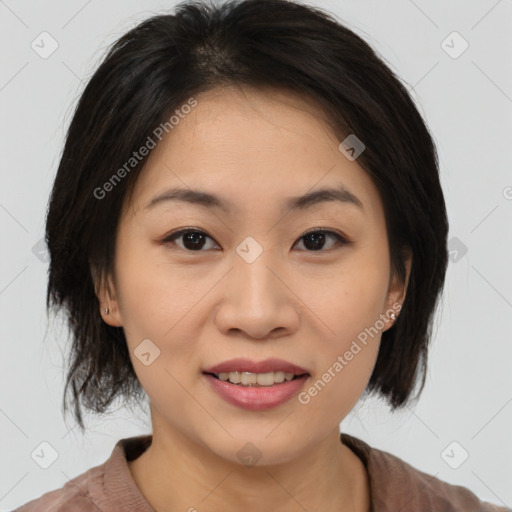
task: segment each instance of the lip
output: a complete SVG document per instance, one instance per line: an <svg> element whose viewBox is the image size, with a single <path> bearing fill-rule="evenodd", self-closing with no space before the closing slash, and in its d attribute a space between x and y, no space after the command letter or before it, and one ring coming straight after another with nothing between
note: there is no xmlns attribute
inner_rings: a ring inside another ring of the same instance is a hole
<svg viewBox="0 0 512 512"><path fill-rule="evenodd" d="M281 371L285 373L291 373L295 375L309 374L308 370L287 361L280 359L272 358L257 362L244 358L236 358L216 365L204 370L203 373L213 373L218 374L224 372L228 373L237 371L241 372L260 373L267 373Z"/></svg>
<svg viewBox="0 0 512 512"><path fill-rule="evenodd" d="M222 381L207 373L203 373L204 378L209 382L215 392L223 399L230 404L247 410L258 411L271 409L283 404L289 400L298 393L310 376L309 374L298 377L292 380L270 386L260 387L250 387L233 384L227 381Z"/></svg>

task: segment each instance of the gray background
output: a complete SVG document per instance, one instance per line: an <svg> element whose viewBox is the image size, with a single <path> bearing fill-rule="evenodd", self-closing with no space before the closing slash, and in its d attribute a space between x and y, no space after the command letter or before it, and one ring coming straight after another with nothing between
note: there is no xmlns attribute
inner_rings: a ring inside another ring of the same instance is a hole
<svg viewBox="0 0 512 512"><path fill-rule="evenodd" d="M511 126L512 99L511 38L512 3L508 0L476 1L330 1L314 2L328 9L367 40L408 85L437 142L450 223L450 261L445 294L436 325L426 388L419 403L393 415L383 403L375 399L360 402L342 424L343 430L398 456L422 470L444 480L466 486L483 499L512 507L512 446L510 440L512 408L510 321L512 317L512 249L510 223L512 219ZM47 264L37 246L42 237L47 200L62 148L63 138L78 96L109 44L148 15L172 8L174 1L0 1L1 68L0 72L1 148L0 224L2 232L0 276L0 324L2 345L0 415L1 440L0 511L10 510L48 491L63 486L67 480L106 460L118 439L151 431L148 418L121 408L105 418L88 417L89 434L82 438L72 420L62 418L63 360L68 349L60 322L48 322L44 308ZM57 451L59 457L45 470L30 456L45 441ZM51 50L51 39L39 35L46 30L59 45L55 52L44 59L30 45L39 45L38 52ZM464 43L451 33L456 30L470 46L459 55Z"/></svg>

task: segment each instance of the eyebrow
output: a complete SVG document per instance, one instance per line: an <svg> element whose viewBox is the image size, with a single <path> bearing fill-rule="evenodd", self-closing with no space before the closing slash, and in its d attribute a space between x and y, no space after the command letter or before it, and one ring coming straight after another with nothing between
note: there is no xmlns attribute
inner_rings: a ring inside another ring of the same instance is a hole
<svg viewBox="0 0 512 512"><path fill-rule="evenodd" d="M157 205L172 201L180 202L184 202L209 208L219 209L227 213L231 212L234 206L232 202L228 201L208 192L197 190L176 187L165 191L153 197L145 207L146 211L151 209ZM364 211L363 202L343 185L339 185L335 187L323 188L300 196L288 198L284 204L284 210L304 210L321 203L330 202L334 201L355 206Z"/></svg>

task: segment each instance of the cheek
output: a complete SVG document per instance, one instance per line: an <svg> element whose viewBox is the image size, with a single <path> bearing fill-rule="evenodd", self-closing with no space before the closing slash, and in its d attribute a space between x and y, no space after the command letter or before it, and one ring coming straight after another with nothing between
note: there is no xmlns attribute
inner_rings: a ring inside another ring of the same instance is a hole
<svg viewBox="0 0 512 512"><path fill-rule="evenodd" d="M372 327L385 310L387 291L389 280L389 261L385 252L374 247L368 247L367 250L360 250L354 251L341 260L340 263L305 279L297 279L294 288L299 296L305 298L304 305L317 316L315 321L326 335L326 340L331 340L330 347L341 349L366 328Z"/></svg>
<svg viewBox="0 0 512 512"><path fill-rule="evenodd" d="M201 298L205 296L205 289L212 288L214 281L208 286L200 276L188 275L174 267L153 251L134 244L130 248L120 245L119 257L116 261L118 302L125 334L133 366L141 385L153 394L164 388L169 392L169 386L174 389L172 375L180 382L193 378L190 372L190 365L197 366L198 348L195 340L199 340L203 322ZM181 388L177 386L175 391L179 393Z"/></svg>
<svg viewBox="0 0 512 512"><path fill-rule="evenodd" d="M318 349L315 353L317 375L306 391L303 403L309 401L307 405L319 415L335 415L341 419L351 410L366 387L374 367L380 345L382 325L380 315L384 312L389 273L389 261L384 252L372 247L371 251L361 251L351 259L347 259L337 272L333 272L328 281L324 283L323 290L318 286L313 293L310 288L308 305L320 319L317 323L326 335L318 341Z"/></svg>
<svg viewBox="0 0 512 512"><path fill-rule="evenodd" d="M164 259L162 254L148 243L137 243L123 244L121 239L118 252L119 256L116 260L116 266L118 301L124 328L135 336L159 339L163 339L176 323L189 312L197 301L204 283L197 279L188 280L183 278L181 270L173 267Z"/></svg>
<svg viewBox="0 0 512 512"><path fill-rule="evenodd" d="M319 339L315 352L315 374L304 394L299 399L300 403L306 404L313 417L317 416L320 421L327 418L340 422L352 409L366 388L377 359L381 338L378 320L382 310L378 307L380 302L373 297L356 293L352 295L347 291L335 305L329 305L322 318L330 327L330 331L323 339ZM354 306L352 301L356 296L360 299Z"/></svg>

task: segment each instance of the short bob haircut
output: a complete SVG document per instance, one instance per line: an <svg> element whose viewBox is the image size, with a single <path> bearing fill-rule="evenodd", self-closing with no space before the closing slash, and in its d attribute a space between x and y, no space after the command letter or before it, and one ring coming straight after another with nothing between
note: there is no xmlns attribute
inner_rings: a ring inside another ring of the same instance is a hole
<svg viewBox="0 0 512 512"><path fill-rule="evenodd" d="M114 183L105 199L97 192L141 148L159 125L167 122L172 114L194 96L220 86L240 86L296 92L319 108L340 142L353 133L367 146L356 162L371 176L383 201L390 252L391 272L405 284L405 255L412 252L412 266L405 300L395 324L383 333L377 361L365 393L379 393L394 410L411 401L415 386L419 383L418 398L425 384L427 354L436 307L443 289L448 260L447 245L448 221L440 182L436 148L427 127L403 84L364 40L322 9L288 0L257 0L227 1L220 5L199 0L179 3L172 14L155 15L136 26L114 43L88 82L73 113L50 198L46 221L46 238L50 259L46 307L64 311L72 343L63 399L63 412L68 412L67 395L71 386L74 417L84 433L81 405L96 413L104 413L115 398L135 399L145 396L130 360L123 328L110 326L102 320L96 291L113 269L117 228L123 203L128 200L147 157L142 158L119 182Z"/></svg>

